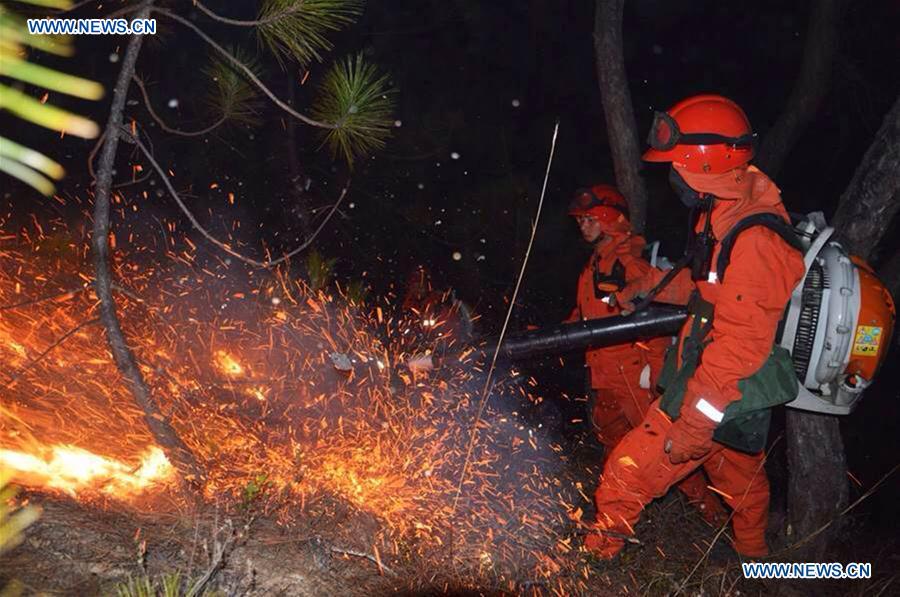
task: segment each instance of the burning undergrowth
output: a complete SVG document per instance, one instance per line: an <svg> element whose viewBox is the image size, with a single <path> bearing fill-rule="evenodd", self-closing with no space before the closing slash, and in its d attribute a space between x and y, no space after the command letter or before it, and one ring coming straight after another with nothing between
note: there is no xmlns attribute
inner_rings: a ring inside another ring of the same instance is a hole
<svg viewBox="0 0 900 597"><path fill-rule="evenodd" d="M459 485L486 372L466 355L427 375L410 371L401 364L412 354L453 343L430 314L393 308L388 300L376 305L357 304L338 293L313 292L284 269L260 274L214 258L201 264L189 242L181 252L168 248L164 265L150 266L146 255L119 256L114 266L120 285L115 291L123 326L161 411L196 457L206 475L203 498L236 508L249 505L285 526L297 521L325 494L377 519L378 528L358 540L388 561L425 562L422 571L452 570L464 578L511 587L513 580L557 575L577 542L565 534L569 515L586 496L559 477L566 465L562 450L545 431L525 425L518 411L533 388L507 371L497 375L463 482ZM61 492L90 505L140 504L143 509L183 507L172 467L152 438L107 349L82 245L73 243L63 259L60 252L40 250L48 241L38 227L36 233L0 234L0 360L6 364L2 393L3 416L0 431L0 464L13 469L19 483L48 492ZM334 368L333 352L353 359L352 371L342 373Z"/></svg>

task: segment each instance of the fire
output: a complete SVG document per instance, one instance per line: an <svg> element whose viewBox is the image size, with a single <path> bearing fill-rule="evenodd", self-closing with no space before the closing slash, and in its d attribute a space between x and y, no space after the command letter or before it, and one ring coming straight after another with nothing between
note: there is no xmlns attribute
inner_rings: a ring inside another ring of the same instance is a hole
<svg viewBox="0 0 900 597"><path fill-rule="evenodd" d="M121 461L99 455L78 447L58 444L58 445L32 447L29 452L0 448L0 466L13 472L13 478L19 483L59 490L73 496L85 491L98 491L107 495L122 498L133 497L150 488L163 485L173 480L174 470L162 451L153 445L140 455L138 466L133 466Z"/></svg>
<svg viewBox="0 0 900 597"><path fill-rule="evenodd" d="M223 350L219 350L215 352L216 365L224 374L232 376L237 376L244 373L244 369L240 363L232 356Z"/></svg>
<svg viewBox="0 0 900 597"><path fill-rule="evenodd" d="M205 471L204 496L240 505L251 493L265 511L286 525L303 518L312 504L328 505L332 496L379 521L381 536L395 547L382 553L397 557L397 542L438 563L452 540L455 562L468 561L472 570L501 570L508 562L531 561L545 552L545 538L567 521L559 512L573 510L554 471L563 469L555 453L511 412L521 397L512 395L501 407L497 390L483 418L462 496L458 499L458 481L467 450L480 381L472 380L479 370L464 363L468 353L442 371L412 376L398 365L431 346L405 329L425 330L434 337L443 322L381 306L371 309L308 288L284 270L245 280L212 264L194 264L194 247L168 226L168 260L159 267L144 255L119 255L116 265L128 280L128 293L117 297L123 327L161 412ZM128 387L112 359L101 326L89 323L96 317L96 298L90 286L65 294L65 300L43 300L73 287L70 279L89 281L81 262L45 258L29 247L3 247L0 275L0 351L0 401L0 467L13 471L15 482L40 490L63 493L91 503L96 495L124 500L152 497L174 485L177 474L156 444ZM356 365L352 371L337 371L327 356L333 352L351 354ZM147 501L157 508L180 499Z"/></svg>

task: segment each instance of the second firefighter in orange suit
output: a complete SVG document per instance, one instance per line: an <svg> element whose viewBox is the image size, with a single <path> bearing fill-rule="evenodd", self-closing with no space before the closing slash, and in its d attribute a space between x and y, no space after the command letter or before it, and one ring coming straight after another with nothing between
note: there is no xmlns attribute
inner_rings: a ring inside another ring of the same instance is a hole
<svg viewBox="0 0 900 597"><path fill-rule="evenodd" d="M743 380L759 375L777 352L773 347L777 326L793 288L804 275L803 256L772 228L757 224L729 237L750 216L763 217L789 228L787 215L774 182L748 163L753 156L753 134L744 112L730 100L713 94L685 98L666 113L657 113L650 137L651 149L643 156L646 161L671 162L670 179L683 203L702 214L697 228L708 241L705 253L696 248L693 272L699 294L689 307L692 313L679 338L678 362L688 382L677 387L678 409L669 408L669 392L649 409L643 421L620 442L607 459L596 496L597 516L596 530L585 538L585 548L601 558L613 558L623 547L622 535L631 535L645 504L667 492L670 486L703 468L733 511L734 547L739 554L752 557L765 556L769 493L761 446L742 451L725 445L719 432L729 406L756 396ZM729 238L733 239L726 276L720 256ZM687 348L693 347L695 368L692 372L684 367L690 356Z"/></svg>
<svg viewBox="0 0 900 597"><path fill-rule="evenodd" d="M654 277L655 269L641 256L646 242L643 237L632 233L626 199L611 185L598 185L577 191L568 212L575 217L584 240L594 246L593 252L578 280L577 304L569 320L602 318L619 315L622 309L616 302L616 293L646 277ZM593 398L590 415L593 428L599 441L604 445L608 454L630 430L640 423L655 397L653 392L666 349L671 343L668 338L657 338L644 343L632 343L588 350L585 355ZM724 520L724 510L718 498L710 493L701 471L680 483L679 488L710 522ZM680 284L669 287L659 299L675 302L688 296L694 285L679 278Z"/></svg>

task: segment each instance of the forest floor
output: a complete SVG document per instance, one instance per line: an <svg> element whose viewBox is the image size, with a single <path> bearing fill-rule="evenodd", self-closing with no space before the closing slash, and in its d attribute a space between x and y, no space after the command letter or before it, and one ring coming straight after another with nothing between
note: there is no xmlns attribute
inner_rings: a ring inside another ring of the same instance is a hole
<svg viewBox="0 0 900 597"><path fill-rule="evenodd" d="M286 525L277 524L271 517L243 508L226 513L220 506L206 504L190 512L168 512L157 503L150 513L108 504L87 504L66 498L31 492L23 497L44 510L41 519L27 531L24 543L0 560L0 588L15 578L27 595L157 595L138 591L137 583L160 584L177 571L182 595L199 582L213 595L569 595L891 595L900 589L900 553L897 540L873 541L866 528L849 521L846 537L826 559L831 562L872 562L873 577L867 580L813 581L744 580L739 561L729 547L728 533L709 526L685 500L674 492L650 505L636 530L641 545L629 545L612 564L590 560L588 566L575 566L554 578L499 581L487 571L480 575L460 572L407 555L375 552L366 538L374 535L380 522L375 516L347 506L338 498L325 497L305 509L303 517ZM770 544L777 552L783 517L775 513L770 520ZM790 552L775 556L769 561L791 561ZM574 549L572 558L587 558Z"/></svg>

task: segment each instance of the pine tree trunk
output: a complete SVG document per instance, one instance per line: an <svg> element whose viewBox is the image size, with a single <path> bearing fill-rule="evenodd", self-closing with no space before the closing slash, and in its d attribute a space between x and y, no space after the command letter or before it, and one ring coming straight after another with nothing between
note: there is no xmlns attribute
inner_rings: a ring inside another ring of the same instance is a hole
<svg viewBox="0 0 900 597"><path fill-rule="evenodd" d="M849 503L849 492L846 459L837 417L807 413L789 408L787 416L789 483L789 517L794 540L801 540L828 522ZM872 255L900 208L900 97L886 117L843 196L832 222L838 232L841 241L850 253L867 259ZM820 559L838 527L834 524L828 533L823 533L804 548L797 557Z"/></svg>
<svg viewBox="0 0 900 597"><path fill-rule="evenodd" d="M874 140L857 169L848 187L843 194L832 222L839 233L840 240L851 253L869 260L900 209L900 98L898 98L886 116Z"/></svg>
<svg viewBox="0 0 900 597"><path fill-rule="evenodd" d="M120 137L126 97L143 39L142 35L134 35L128 43L121 69L115 85L109 118L105 131L105 140L100 157L94 201L93 246L96 275L96 290L100 303L100 318L106 330L109 345L118 369L129 383L135 400L144 412L144 420L156 441L185 480L197 483L202 480L202 473L196 463L192 454L176 434L153 400L151 393L124 336L116 312L116 306L111 292L112 278L109 266L110 197L115 157ZM135 18L146 18L149 14L151 2L135 14Z"/></svg>
<svg viewBox="0 0 900 597"><path fill-rule="evenodd" d="M624 0L597 0L595 7L595 22L594 33L595 61L617 187L628 198L633 229L640 233L644 231L648 196L644 182L640 174L641 154L636 125L625 68L622 29Z"/></svg>
<svg viewBox="0 0 900 597"><path fill-rule="evenodd" d="M787 103L775 124L766 134L754 162L758 166L772 178L776 178L797 140L815 116L828 88L837 41L838 22L843 0L816 0L812 5L802 66Z"/></svg>

